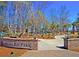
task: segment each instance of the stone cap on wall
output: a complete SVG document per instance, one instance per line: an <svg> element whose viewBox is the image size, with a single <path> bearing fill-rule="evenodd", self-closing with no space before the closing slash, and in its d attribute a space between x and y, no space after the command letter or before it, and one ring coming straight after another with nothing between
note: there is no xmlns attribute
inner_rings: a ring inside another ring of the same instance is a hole
<svg viewBox="0 0 79 59"><path fill-rule="evenodd" d="M10 37L3 37L2 39L10 39L10 40L38 40L33 38L10 38ZM1 39L1 38L0 38Z"/></svg>
<svg viewBox="0 0 79 59"><path fill-rule="evenodd" d="M70 38L67 40L75 40L73 41L79 40L79 38Z"/></svg>

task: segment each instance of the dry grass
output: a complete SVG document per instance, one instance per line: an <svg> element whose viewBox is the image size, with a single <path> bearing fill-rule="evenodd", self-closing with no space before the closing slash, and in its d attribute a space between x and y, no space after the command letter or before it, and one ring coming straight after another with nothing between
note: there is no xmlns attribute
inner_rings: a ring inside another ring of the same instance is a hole
<svg viewBox="0 0 79 59"><path fill-rule="evenodd" d="M71 38L77 38L78 37L78 33L76 31L75 33L70 35Z"/></svg>
<svg viewBox="0 0 79 59"><path fill-rule="evenodd" d="M52 36L52 33L48 33L50 34L43 34L45 35L39 34L34 34L36 35L28 34L22 34L21 38L34 38L35 37L41 39L54 39L55 37L54 33Z"/></svg>

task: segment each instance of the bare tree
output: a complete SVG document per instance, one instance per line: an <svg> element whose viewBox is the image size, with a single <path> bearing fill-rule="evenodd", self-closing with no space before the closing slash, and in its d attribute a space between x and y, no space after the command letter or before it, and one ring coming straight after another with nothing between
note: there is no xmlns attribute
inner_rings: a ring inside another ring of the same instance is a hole
<svg viewBox="0 0 79 59"><path fill-rule="evenodd" d="M61 31L65 32L64 31L64 25L68 20L69 15L69 11L67 10L66 6L62 6L60 10L60 23Z"/></svg>
<svg viewBox="0 0 79 59"><path fill-rule="evenodd" d="M5 17L5 14L4 9L6 8L7 2L0 2L0 31L3 31L5 26L4 22L5 20L4 21Z"/></svg>

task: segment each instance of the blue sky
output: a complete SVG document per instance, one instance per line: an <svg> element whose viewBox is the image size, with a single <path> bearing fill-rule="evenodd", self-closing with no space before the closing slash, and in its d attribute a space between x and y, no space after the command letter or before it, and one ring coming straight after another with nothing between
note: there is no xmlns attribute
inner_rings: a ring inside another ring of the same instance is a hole
<svg viewBox="0 0 79 59"><path fill-rule="evenodd" d="M54 10L54 14L57 15L59 15L59 11L62 6L66 6L66 7L69 12L69 21L72 22L76 20L77 14L78 12L79 14L79 2L75 1L77 2L73 1L67 1L69 2L65 1L49 1L51 2L47 1L45 2L45 6L42 5L41 12L42 10L43 14L48 21L51 22L51 16L49 15L53 14L53 10ZM13 14L13 10L11 5L12 3L13 2L8 2L8 5L6 10L7 14L7 16L11 16ZM40 3L41 5L41 1L39 4L39 0L38 2L34 2L33 5L33 10L36 11L36 10L39 6Z"/></svg>
<svg viewBox="0 0 79 59"><path fill-rule="evenodd" d="M69 18L70 22L72 22L76 19L77 15L78 12L79 14L79 2L52 2L54 3L50 2L50 8L54 8L53 7L57 9L58 12L59 12L59 11L62 5L63 7L65 5L66 6L68 11L69 11ZM57 14L58 14L58 13L57 13Z"/></svg>
<svg viewBox="0 0 79 59"><path fill-rule="evenodd" d="M42 8L43 13L49 22L51 22L50 16L52 12L53 14L52 10L54 9L55 13L54 11L55 15L58 15L59 13L59 11L62 6L66 6L66 7L69 12L69 21L72 22L76 20L77 15L79 12L79 2L78 1L74 2L76 1L49 1L51 2L47 1L46 4L46 6ZM40 4L39 3L39 2L35 2L34 7L36 9L35 7L40 7L36 5Z"/></svg>

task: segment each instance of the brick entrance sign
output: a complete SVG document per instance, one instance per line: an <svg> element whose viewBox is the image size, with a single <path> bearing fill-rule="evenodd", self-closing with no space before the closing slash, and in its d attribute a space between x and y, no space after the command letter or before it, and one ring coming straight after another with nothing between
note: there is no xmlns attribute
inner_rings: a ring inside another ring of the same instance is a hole
<svg viewBox="0 0 79 59"><path fill-rule="evenodd" d="M68 39L64 39L64 47L70 50L79 51L79 38L72 38Z"/></svg>
<svg viewBox="0 0 79 59"><path fill-rule="evenodd" d="M2 46L14 48L24 48L28 49L37 50L38 48L38 40L33 39L29 40L25 39L27 40L23 39L25 40L22 39L14 38L0 38L0 45Z"/></svg>

